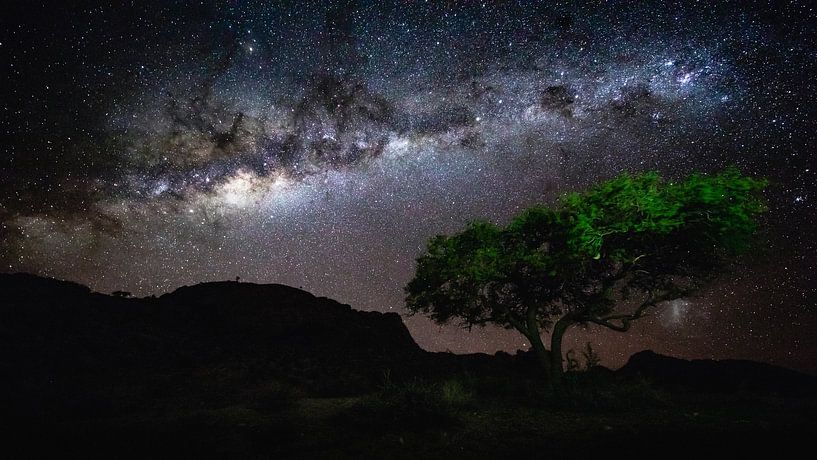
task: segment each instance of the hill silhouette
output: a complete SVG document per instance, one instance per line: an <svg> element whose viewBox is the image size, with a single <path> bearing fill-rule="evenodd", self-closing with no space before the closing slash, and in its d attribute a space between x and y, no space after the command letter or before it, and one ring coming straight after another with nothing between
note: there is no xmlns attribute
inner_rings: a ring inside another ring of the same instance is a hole
<svg viewBox="0 0 817 460"><path fill-rule="evenodd" d="M346 305L287 286L229 282L216 282L181 288L157 298L123 298L94 293L82 285L23 274L0 275L0 287L3 297L0 320L0 372L5 382L20 380L28 389L42 385L54 386L65 380L75 380L83 375L112 376L122 373L175 372L208 369L228 369L243 375L258 374L257 378L279 377L319 392L351 392L365 390L381 379L383 370L414 359L424 353L416 344L397 313L359 312Z"/></svg>
<svg viewBox="0 0 817 460"><path fill-rule="evenodd" d="M415 342L397 313L361 312L348 306L289 286L226 281L186 286L158 297L128 298L97 293L79 284L26 274L0 274L0 291L3 297L0 311L0 376L8 384L15 381L29 389L45 385L51 387L88 374L100 378L126 373L174 372L222 369L261 379L275 377L321 395L355 394L376 388L387 371L391 377L426 375L457 369L499 375L507 373L537 374L533 356L521 351L514 356L505 353L462 355L424 352ZM635 354L615 376L646 378L660 385L676 385L699 391L729 391L744 390L804 395L817 388L817 378L772 365L741 360L681 360L647 351Z"/></svg>
<svg viewBox="0 0 817 460"><path fill-rule="evenodd" d="M647 350L632 355L626 365L617 371L618 375L630 377L645 377L656 385L677 387L701 392L718 393L752 392L766 394L777 394L787 396L814 396L817 392L817 377L769 364L751 361L730 359L724 360L711 360L707 359L687 360L662 355Z"/></svg>
<svg viewBox="0 0 817 460"><path fill-rule="evenodd" d="M159 297L137 298L96 293L79 284L24 274L0 274L0 411L4 416L0 429L11 430L27 425L35 438L49 429L72 439L86 439L75 431L81 427L86 435L111 423L123 430L109 435L111 440L132 436L130 425L141 423L139 430L152 430L155 424L175 434L158 442L201 442L202 430L214 430L222 436L247 425L274 431L277 446L263 448L288 455L299 445L289 430L293 421L316 416L314 407L303 414L304 407L329 405L327 411L341 411L341 426L371 419L361 433L408 426L404 417L412 415L450 421L448 410L479 395L487 401L500 394L499 407L549 403L564 410L635 407L643 400L641 381L686 394L732 394L747 392L768 396L812 398L817 394L817 378L772 365L747 361L681 360L646 351L637 354L619 371L597 368L576 377L584 380L566 401L542 394L537 386L542 377L530 352L461 355L427 352L417 345L398 314L357 311L348 306L289 286L240 282L213 282L183 287ZM607 389L619 386L629 392L624 397ZM280 410L289 410L283 419L269 419ZM250 421L235 422L232 418L249 414ZM216 417L201 428L201 418ZM336 431L338 422L327 422ZM223 422L230 428L215 429Z"/></svg>

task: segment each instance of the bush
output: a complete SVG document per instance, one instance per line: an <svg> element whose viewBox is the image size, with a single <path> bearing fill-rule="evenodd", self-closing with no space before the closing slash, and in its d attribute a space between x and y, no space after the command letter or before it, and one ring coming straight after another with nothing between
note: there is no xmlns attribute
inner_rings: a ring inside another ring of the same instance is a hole
<svg viewBox="0 0 817 460"><path fill-rule="evenodd" d="M451 379L446 381L441 385L442 397L446 403L453 407L467 406L472 402L473 396L473 392L467 388L460 380Z"/></svg>
<svg viewBox="0 0 817 460"><path fill-rule="evenodd" d="M587 341L585 348L582 352L583 357L585 362L585 370L589 371L596 367L600 364L601 360L599 356L592 347L591 343Z"/></svg>
<svg viewBox="0 0 817 460"><path fill-rule="evenodd" d="M462 385L453 381L438 384L417 380L394 385L388 378L379 392L362 398L355 404L340 414L341 422L353 424L374 430L388 430L393 429L419 431L439 428L456 423L456 406L466 403L471 397Z"/></svg>

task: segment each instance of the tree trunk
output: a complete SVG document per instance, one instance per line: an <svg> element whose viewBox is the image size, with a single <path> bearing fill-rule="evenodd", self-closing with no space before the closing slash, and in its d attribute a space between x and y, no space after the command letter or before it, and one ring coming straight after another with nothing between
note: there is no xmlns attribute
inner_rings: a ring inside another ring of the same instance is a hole
<svg viewBox="0 0 817 460"><path fill-rule="evenodd" d="M538 308L530 305L527 309L525 319L525 326L526 332L522 332L531 342L533 348L549 383L551 380L551 352L546 349L541 339L541 335L537 318Z"/></svg>
<svg viewBox="0 0 817 460"><path fill-rule="evenodd" d="M546 349L541 339L538 328L537 330L529 331L525 334L530 341L533 349L544 371L548 382L552 379L551 363L552 359L552 352Z"/></svg>
<svg viewBox="0 0 817 460"><path fill-rule="evenodd" d="M550 375L554 386L558 386L561 382L563 374L562 340L565 332L570 326L574 324L573 320L565 316L558 320L554 326L551 337L550 364Z"/></svg>

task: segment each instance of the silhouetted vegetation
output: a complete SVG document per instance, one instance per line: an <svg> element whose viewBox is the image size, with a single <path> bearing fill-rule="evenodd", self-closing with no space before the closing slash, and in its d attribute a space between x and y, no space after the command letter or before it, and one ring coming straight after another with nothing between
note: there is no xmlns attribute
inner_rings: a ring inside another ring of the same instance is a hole
<svg viewBox="0 0 817 460"><path fill-rule="evenodd" d="M426 252L418 258L416 276L406 285L407 307L411 312L424 314L440 324L455 322L466 328L490 323L517 330L529 340L551 382L559 383L563 372L562 336L571 326L594 325L621 332L629 331L631 323L662 302L686 296L722 269L730 257L747 249L756 230L758 215L766 209L761 194L766 182L742 175L734 168L713 176L693 175L679 182L665 181L655 173L626 174L597 185L584 192L568 194L555 207L535 206L521 213L503 227L484 221L473 221L465 230L452 236L439 235L429 240ZM541 338L542 331L550 331L550 348L546 347ZM577 366L574 356L568 365Z"/></svg>
<svg viewBox="0 0 817 460"><path fill-rule="evenodd" d="M2 429L19 441L7 452L30 457L48 453L56 445L61 455L131 456L356 458L425 457L502 457L565 453L580 455L607 453L612 442L645 452L677 439L757 455L771 431L793 445L817 432L817 378L773 366L745 361L686 361L642 351L618 372L604 368L591 344L561 355L561 336L569 326L593 324L624 331L656 303L686 294L719 270L729 256L746 248L763 205L757 194L765 184L730 170L715 176L693 176L680 183L666 183L654 174L618 177L584 193L567 196L557 208L532 207L504 227L478 221L456 236L433 238L407 290L409 308L442 323L456 320L467 326L494 323L519 330L534 344L530 352L463 355L425 352L416 345L398 315L354 311L348 306L289 287L234 281L187 286L160 297L136 298L121 290L108 297L76 284L23 275L0 275L0 410L4 416ZM551 329L551 349L546 349L538 334Z"/></svg>
<svg viewBox="0 0 817 460"><path fill-rule="evenodd" d="M748 361L686 361L645 352L636 355L618 372L600 367L591 346L575 354L579 370L566 373L559 389L548 386L532 352L462 355L426 352L417 347L397 315L364 312L284 286L228 282L187 287L157 298L122 298L93 293L85 286L26 275L0 275L0 430L15 442L3 444L4 458L25 456L112 457L395 458L490 458L548 453L585 455L608 453L611 443L629 451L647 452L684 438L677 453L708 446L709 452L728 449L730 455L760 455L770 442L803 445L817 429L817 378L777 367Z"/></svg>
<svg viewBox="0 0 817 460"><path fill-rule="evenodd" d="M457 420L455 414L456 409L467 401L464 392L448 383L433 382L416 379L402 383L393 383L388 380L380 390L359 400L339 415L339 422L357 425L375 432L392 430L403 431L432 430L453 426Z"/></svg>

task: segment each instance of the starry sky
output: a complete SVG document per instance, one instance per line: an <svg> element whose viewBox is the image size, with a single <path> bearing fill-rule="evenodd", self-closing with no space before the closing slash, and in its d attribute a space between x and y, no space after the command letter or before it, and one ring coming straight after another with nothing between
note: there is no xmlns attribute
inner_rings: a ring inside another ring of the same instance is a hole
<svg viewBox="0 0 817 460"><path fill-rule="evenodd" d="M0 271L23 271L81 282L102 293L121 289L145 296L204 281L230 279L288 284L367 310L404 312L403 289L429 236L459 231L471 219L485 218L502 224L533 203L553 203L561 195L628 171L656 170L671 178L732 165L769 179L770 210L756 248L698 294L663 305L626 335L592 328L567 333L565 349L592 343L606 365L620 366L631 353L647 348L686 358L748 358L817 372L817 163L814 148L817 135L817 13L812 2L489 2L468 1L148 2L77 2L61 7L14 1L0 17ZM462 352L512 351L529 346L518 333L492 328L468 330L438 326L417 316L404 318L416 341L427 350Z"/></svg>

